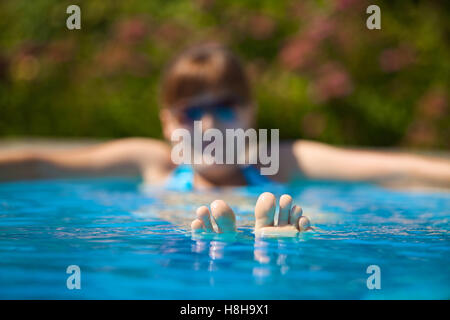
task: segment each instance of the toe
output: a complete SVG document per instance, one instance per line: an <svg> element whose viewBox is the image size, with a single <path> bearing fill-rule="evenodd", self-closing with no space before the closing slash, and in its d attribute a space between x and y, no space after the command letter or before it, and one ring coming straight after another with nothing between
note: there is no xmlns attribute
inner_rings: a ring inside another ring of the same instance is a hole
<svg viewBox="0 0 450 320"><path fill-rule="evenodd" d="M298 221L298 229L301 231L305 231L310 229L310 222L309 218L305 216L301 216Z"/></svg>
<svg viewBox="0 0 450 320"><path fill-rule="evenodd" d="M287 225L289 220L289 216L292 204L292 197L289 195L285 194L280 197L280 205L278 219L278 226L282 226Z"/></svg>
<svg viewBox="0 0 450 320"><path fill-rule="evenodd" d="M195 219L191 224L191 226L192 232L196 232L195 233L204 231L204 225L201 219Z"/></svg>
<svg viewBox="0 0 450 320"><path fill-rule="evenodd" d="M197 218L203 222L206 231L210 232L214 231L211 221L210 212L207 206L200 206L196 211Z"/></svg>
<svg viewBox="0 0 450 320"><path fill-rule="evenodd" d="M276 198L272 193L266 192L260 195L255 206L255 228L256 230L263 227L270 226L274 226L274 218L276 206Z"/></svg>
<svg viewBox="0 0 450 320"><path fill-rule="evenodd" d="M297 227L299 218L301 217L303 213L302 208L296 205L294 205L291 210L290 213L289 220L289 224L293 225Z"/></svg>
<svg viewBox="0 0 450 320"><path fill-rule="evenodd" d="M216 200L211 203L211 211L220 233L228 232L232 232L236 231L236 220L235 215L232 209L222 200Z"/></svg>

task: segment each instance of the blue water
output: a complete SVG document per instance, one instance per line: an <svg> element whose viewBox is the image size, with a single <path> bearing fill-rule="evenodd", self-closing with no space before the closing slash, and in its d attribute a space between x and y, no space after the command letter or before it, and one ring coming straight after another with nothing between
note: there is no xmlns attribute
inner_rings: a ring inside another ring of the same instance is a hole
<svg viewBox="0 0 450 320"><path fill-rule="evenodd" d="M246 188L227 190L220 193L165 193L160 190L143 190L139 181L131 179L93 179L10 183L0 183L0 298L6 299L227 299L373 299L450 298L450 237L449 233L450 193L427 193L394 191L368 184L350 184L331 182L300 182L285 189L265 190ZM273 239L255 239L252 233L252 208L261 191L272 191L278 196L285 192L290 193L311 219L317 231L295 238ZM227 200L238 215L239 233L234 237L193 237L187 230L196 206L207 204L218 197ZM81 290L69 290L66 285L68 265L79 265L81 272ZM381 272L381 289L368 290L366 282L369 276L366 272L368 265L379 265Z"/></svg>

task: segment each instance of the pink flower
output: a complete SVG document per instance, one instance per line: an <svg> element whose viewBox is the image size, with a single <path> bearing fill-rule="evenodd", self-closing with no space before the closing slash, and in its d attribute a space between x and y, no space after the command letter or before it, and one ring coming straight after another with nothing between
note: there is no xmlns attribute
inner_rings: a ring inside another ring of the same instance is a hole
<svg viewBox="0 0 450 320"><path fill-rule="evenodd" d="M363 4L364 1L358 0L335 0L335 5L338 10L345 10L350 9L355 6L359 4Z"/></svg>
<svg viewBox="0 0 450 320"><path fill-rule="evenodd" d="M138 76L145 76L148 70L149 64L148 57L127 46L124 46L114 42L107 45L96 57L96 66L100 66L100 71L106 74L111 74L124 72L128 72Z"/></svg>
<svg viewBox="0 0 450 320"><path fill-rule="evenodd" d="M263 40L269 38L273 33L275 29L275 21L268 16L260 14L254 15L249 18L247 25L249 34L255 39L259 40Z"/></svg>
<svg viewBox="0 0 450 320"><path fill-rule="evenodd" d="M434 127L427 122L420 120L415 120L409 127L406 136L406 142L409 144L414 146L427 147L433 146L436 139L436 131Z"/></svg>
<svg viewBox="0 0 450 320"><path fill-rule="evenodd" d="M409 47L404 45L396 48L387 49L382 52L380 56L379 61L381 69L385 72L395 72L405 68L414 62L415 58L414 51Z"/></svg>
<svg viewBox="0 0 450 320"><path fill-rule="evenodd" d="M336 28L336 24L332 19L324 17L320 17L316 18L315 18L307 28L306 34L308 39L312 41L321 41L325 39L331 35Z"/></svg>
<svg viewBox="0 0 450 320"><path fill-rule="evenodd" d="M216 2L215 0L196 0L195 2L200 9L207 10L213 8Z"/></svg>
<svg viewBox="0 0 450 320"><path fill-rule="evenodd" d="M282 64L287 68L293 70L301 69L311 63L314 58L316 49L316 42L312 40L312 41L302 37L298 37L291 40L281 49L279 58Z"/></svg>
<svg viewBox="0 0 450 320"><path fill-rule="evenodd" d="M419 112L424 116L430 118L438 118L446 114L448 109L448 96L443 88L433 88L426 92L424 96L420 99L419 104Z"/></svg>
<svg viewBox="0 0 450 320"><path fill-rule="evenodd" d="M182 43L187 40L186 35L189 34L189 30L175 23L168 22L162 24L158 26L154 32L152 32L155 41L165 43L171 45L176 46L180 45L180 41Z"/></svg>
<svg viewBox="0 0 450 320"><path fill-rule="evenodd" d="M73 57L73 53L75 49L75 42L71 39L62 39L56 40L50 43L46 49L47 56L51 61L58 62L64 62L68 61Z"/></svg>
<svg viewBox="0 0 450 320"><path fill-rule="evenodd" d="M319 101L326 101L335 98L340 98L349 95L353 90L353 85L349 74L344 68L344 67L335 63L329 63L320 68L317 79L313 86L313 90L316 96Z"/></svg>
<svg viewBox="0 0 450 320"><path fill-rule="evenodd" d="M117 27L117 39L121 42L132 44L142 41L146 37L148 33L148 26L147 22L140 18L134 18L132 19L126 20L119 23Z"/></svg>

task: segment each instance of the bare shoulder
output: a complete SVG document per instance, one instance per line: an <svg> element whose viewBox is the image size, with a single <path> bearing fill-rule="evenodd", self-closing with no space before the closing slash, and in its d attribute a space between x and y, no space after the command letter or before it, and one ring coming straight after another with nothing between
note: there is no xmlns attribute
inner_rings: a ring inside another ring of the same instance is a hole
<svg viewBox="0 0 450 320"><path fill-rule="evenodd" d="M320 153L333 147L323 143L307 140L289 140L280 142L280 169L278 173L274 178L275 180L284 182L289 180L296 176L302 177L306 175L309 159L316 154Z"/></svg>
<svg viewBox="0 0 450 320"><path fill-rule="evenodd" d="M142 175L145 182L151 184L161 184L170 174L175 167L175 166L171 159L171 148L169 144L164 141L150 138L143 138L136 137L132 138L127 138L118 140L111 143L115 143L119 144L129 151L138 162L141 169Z"/></svg>
<svg viewBox="0 0 450 320"><path fill-rule="evenodd" d="M280 142L279 151L279 170L277 174L272 178L275 180L281 182L285 182L291 179L294 174L299 173L298 166L298 162L294 151L299 140L288 140Z"/></svg>

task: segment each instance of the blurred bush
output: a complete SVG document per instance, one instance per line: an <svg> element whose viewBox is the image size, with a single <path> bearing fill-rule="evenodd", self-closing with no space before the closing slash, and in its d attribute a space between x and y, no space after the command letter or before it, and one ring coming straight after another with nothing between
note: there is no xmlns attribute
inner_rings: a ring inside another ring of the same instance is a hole
<svg viewBox="0 0 450 320"><path fill-rule="evenodd" d="M448 1L366 1L362 0L304 1L243 0L225 1L204 0L190 1L165 0L139 1L99 1L5 0L0 2L0 136L52 136L111 137L138 136L161 137L158 115L157 95L160 73L170 58L187 46L207 40L219 40L230 46L245 62L254 85L255 97L259 105L258 125L265 128L280 128L281 138L308 138L337 144L450 148L449 87L449 73L450 67ZM365 25L367 5L375 3L381 7L382 30L368 30ZM66 27L66 7L71 4L79 4L82 14L82 29L70 31Z"/></svg>

